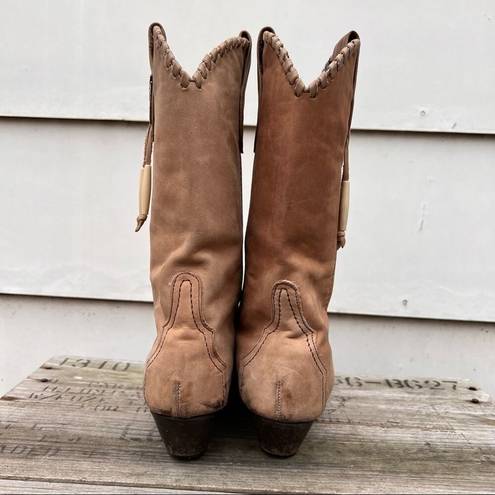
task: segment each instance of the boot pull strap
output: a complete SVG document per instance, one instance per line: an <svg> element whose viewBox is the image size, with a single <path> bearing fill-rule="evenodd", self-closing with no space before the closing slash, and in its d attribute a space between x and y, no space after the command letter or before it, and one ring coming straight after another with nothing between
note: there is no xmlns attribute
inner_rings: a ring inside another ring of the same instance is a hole
<svg viewBox="0 0 495 495"><path fill-rule="evenodd" d="M151 193L152 165L151 167L152 156L154 127L153 124L153 99L152 76L150 76L150 101L149 122L145 139L143 163L141 169L139 183L139 201L138 199L139 212L136 221L136 225L135 232L138 232L146 221L149 211Z"/></svg>
<svg viewBox="0 0 495 495"><path fill-rule="evenodd" d="M153 76L150 74L149 85L149 124L147 129L145 141L143 162L140 174L139 185L139 201L138 199L139 212L136 221L135 233L139 231L145 222L149 213L151 195L152 175L152 155L154 136L154 109L153 86ZM166 35L163 27L159 23L154 23L149 26L148 34L150 67L153 69L154 43L153 31L155 26L158 26L166 40Z"/></svg>
<svg viewBox="0 0 495 495"><path fill-rule="evenodd" d="M357 73L359 54L358 50L354 70L352 97L348 122L348 128L344 150L343 166L341 182L338 225L337 238L337 248L344 248L346 241L346 232L349 210L350 190L349 167L349 142L354 103L354 95L356 84ZM355 31L351 31L338 41L334 49L332 57L329 62L351 41L355 39L359 39L358 35Z"/></svg>
<svg viewBox="0 0 495 495"><path fill-rule="evenodd" d="M339 215L338 220L337 243L337 248L344 248L346 241L346 232L349 210L350 188L349 172L348 153L348 139L347 137L344 152L344 160L340 192Z"/></svg>

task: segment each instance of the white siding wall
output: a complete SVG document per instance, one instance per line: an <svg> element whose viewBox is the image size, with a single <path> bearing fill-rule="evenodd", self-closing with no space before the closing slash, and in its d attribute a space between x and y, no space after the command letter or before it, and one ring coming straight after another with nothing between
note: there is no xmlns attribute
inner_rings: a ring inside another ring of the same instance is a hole
<svg viewBox="0 0 495 495"><path fill-rule="evenodd" d="M204 54L226 38L247 28L255 39L261 27L270 23L282 38L305 81L309 82L319 74L338 39L350 29L357 29L363 41L354 127L359 129L414 130L495 133L495 115L493 47L495 43L495 3L491 0L402 0L380 0L373 2L347 2L278 0L218 1L213 3L196 0L186 2L155 0L146 1L130 0L2 0L0 21L2 45L0 52L0 115L96 119L145 120L148 114L146 109L148 64L146 29L152 21L164 23L174 53L185 68L192 74ZM250 84L247 100L247 125L256 123L256 84Z"/></svg>
<svg viewBox="0 0 495 495"><path fill-rule="evenodd" d="M339 254L335 290L330 309L343 313L495 321L495 268L492 258L495 234L492 224L495 213L492 191L495 183L495 138L486 136L356 131L352 137L352 200L347 245ZM133 232L136 209L136 192L145 124L15 119L0 119L0 162L9 165L9 180L0 181L0 199L3 203L4 218L0 225L1 239L0 290L9 293L146 301L152 300L148 279L148 228L137 234ZM254 130L246 129L246 152L244 156L244 204L247 212L253 156L252 149Z"/></svg>
<svg viewBox="0 0 495 495"><path fill-rule="evenodd" d="M363 40L351 150L351 207L348 245L339 255L335 290L330 309L338 313L485 322L495 322L495 240L493 191L495 184L495 67L492 50L495 45L495 2L488 0L422 0L362 2L240 1L199 2L92 0L2 0L0 15L0 293L149 301L147 233L133 234L137 184L147 112L148 68L146 30L152 20L164 23L172 48L184 67L191 73L207 50L242 29L248 29L255 39L261 26L271 24L286 44L305 82L317 76L341 34L356 28ZM253 59L246 109L246 152L243 158L245 208L248 204L252 158L253 125L256 119L256 65ZM447 344L465 324L467 341L482 344L480 323L472 333L470 323L446 323L439 333ZM371 325L372 331L359 333L356 339L377 337L386 352L396 353L396 340L382 338L394 325ZM25 342L11 324L0 329L0 350L14 352ZM408 341L420 327L412 320L393 319L410 329ZM66 331L74 333L73 345L81 341L77 323L69 322ZM31 327L25 319L22 324L36 332L37 312L33 310ZM452 364L452 376L468 369ZM110 351L101 332L102 352ZM356 326L369 320L354 316ZM85 352L83 342L72 353ZM429 353L423 352L423 364L427 364ZM122 344L130 353L131 340ZM389 369L383 359L383 373Z"/></svg>

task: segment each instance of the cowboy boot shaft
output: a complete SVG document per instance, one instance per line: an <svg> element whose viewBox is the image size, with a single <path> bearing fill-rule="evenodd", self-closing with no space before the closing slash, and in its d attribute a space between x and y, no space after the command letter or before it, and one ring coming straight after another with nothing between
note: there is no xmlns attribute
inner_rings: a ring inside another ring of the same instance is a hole
<svg viewBox="0 0 495 495"><path fill-rule="evenodd" d="M242 266L242 220L240 159L244 90L249 64L250 41L246 33L227 40L205 57L192 78L184 71L173 56L161 26L156 24L150 27L150 56L152 70L153 174L150 232L151 250L150 267L157 332L157 337L148 358L145 380L145 396L150 409L156 413L185 418L212 413L225 406L230 380L234 339L233 321L240 290Z"/></svg>
<svg viewBox="0 0 495 495"><path fill-rule="evenodd" d="M329 342L327 309L333 285L338 239L342 178L352 111L359 42L356 33L350 33L340 41L320 77L305 87L278 37L268 28L260 34L258 45L259 87L260 97L250 209L246 237L246 270L238 340L238 357L241 394L248 407L261 416L282 421L312 421L321 414L333 384L333 367Z"/></svg>

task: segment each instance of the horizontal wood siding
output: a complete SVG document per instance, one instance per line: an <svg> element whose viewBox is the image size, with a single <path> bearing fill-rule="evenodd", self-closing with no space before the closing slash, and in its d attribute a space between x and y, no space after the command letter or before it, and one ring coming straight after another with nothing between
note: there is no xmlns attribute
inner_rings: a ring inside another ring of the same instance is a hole
<svg viewBox="0 0 495 495"><path fill-rule="evenodd" d="M194 71L203 56L218 43L246 28L255 39L261 26L271 24L283 40L304 80L308 82L318 76L338 39L350 29L356 29L363 39L354 127L358 129L495 133L495 65L493 61L495 3L490 0L438 0L434 2L427 0L356 2L301 1L269 2L261 0L246 2L222 0L212 5L197 1L184 3L168 0L87 2L83 0L52 0L48 2L3 0L0 22L0 115L13 116L129 120L147 120L147 101L148 61L146 32L150 22L159 21L165 25L172 48L181 64L190 72ZM246 104L246 123L252 125L256 122L257 103L254 63Z"/></svg>
<svg viewBox="0 0 495 495"><path fill-rule="evenodd" d="M351 144L351 203L347 246L339 252L334 293L329 310L346 313L486 321L495 321L495 265L493 261L495 203L493 199L495 141L494 137L411 134L407 133L354 132ZM0 181L0 208L3 213L0 246L0 292L9 293L147 301L151 300L148 270L148 228L135 235L134 227L137 210L137 186L145 128L143 124L13 119L2 119L0 123L0 162L4 164L5 180ZM246 129L246 152L243 156L244 208L247 215L252 165L253 128Z"/></svg>

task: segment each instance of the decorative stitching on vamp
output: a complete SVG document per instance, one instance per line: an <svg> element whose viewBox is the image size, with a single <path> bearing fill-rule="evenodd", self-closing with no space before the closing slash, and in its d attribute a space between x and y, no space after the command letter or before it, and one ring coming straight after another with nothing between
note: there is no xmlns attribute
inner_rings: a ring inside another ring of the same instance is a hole
<svg viewBox="0 0 495 495"><path fill-rule="evenodd" d="M298 97L305 93L309 93L312 98L316 97L320 88L325 89L350 58L352 54L358 51L360 46L360 40L356 39L349 42L339 53L334 59L328 61L318 78L306 86L300 77L286 49L278 36L270 31L263 32L263 41L273 49L279 60L284 71L287 80L293 89L295 95Z"/></svg>
<svg viewBox="0 0 495 495"><path fill-rule="evenodd" d="M281 297L282 289L276 286L272 289L272 321L264 329L260 338L252 350L246 355L245 359L256 349L254 353L247 362L243 364L243 369L249 365L257 355L261 349L268 336L279 328L280 324L281 308L281 303L280 301ZM277 322L276 326L272 330L268 331L271 326L275 323L276 314L275 309L275 295L278 290L278 311Z"/></svg>
<svg viewBox="0 0 495 495"><path fill-rule="evenodd" d="M289 294L287 290L287 295L289 304L293 314L296 323L302 332L306 337L307 344L318 368L320 364L326 373L326 368L323 363L317 352L316 347L313 336L314 330L306 323L308 322L303 322L309 333L309 334L305 331L303 327L299 322L298 318L292 304ZM300 306L300 302L297 298L297 291L296 293L296 302L298 306L299 311L302 315L302 307ZM311 346L309 340L309 336L311 336L311 340L316 353L316 357Z"/></svg>
<svg viewBox="0 0 495 495"><path fill-rule="evenodd" d="M276 383L276 395L275 412L275 416L278 420L282 418L282 416L281 395L282 381L278 380Z"/></svg>
<svg viewBox="0 0 495 495"><path fill-rule="evenodd" d="M154 47L161 54L165 64L165 68L170 72L173 77L179 81L181 87L186 88L193 82L199 90L202 86L203 82L207 79L208 75L219 61L223 57L232 50L237 48L246 49L250 44L250 40L241 36L233 37L226 40L204 56L197 69L192 76L185 71L175 57L162 32L159 26L153 27Z"/></svg>
<svg viewBox="0 0 495 495"><path fill-rule="evenodd" d="M201 330L196 320L196 318L194 314L193 304L192 291L192 285L190 281L187 282L191 285L190 296L190 308L194 323L197 329L201 334L203 337L207 351L209 357L213 365L223 374L223 370L219 368L212 356L211 354L205 334Z"/></svg>
<svg viewBox="0 0 495 495"><path fill-rule="evenodd" d="M322 404L325 400L326 368L318 353L314 337L314 331L304 317L302 305L297 286L289 281L281 281L274 284L272 291L272 319L269 325L265 327L260 338L250 352L245 356L244 360L249 359L245 362L243 362L241 375L241 379L245 368L252 362L262 349L269 335L278 330L281 322L281 302L282 292L285 292L294 320L304 336L314 363L322 378ZM295 293L297 312L291 301L290 292ZM276 311L274 306L278 306L278 314ZM278 299L274 296L278 293ZM275 326L275 319L277 320Z"/></svg>
<svg viewBox="0 0 495 495"><path fill-rule="evenodd" d="M206 337L199 326L194 314L192 298L192 284L189 279L180 279L182 274L191 276L199 283L198 277L188 272L181 272L174 279L172 287L171 296L172 300L171 307L174 308L172 321L171 322L172 314L170 316L168 322L164 325L162 335L157 349L153 355L148 361L147 368L149 368L160 352L163 346L167 332L174 326L178 310L180 306L181 290L183 283L187 282L191 284L190 299L191 311L194 323L197 329L203 336L209 357L216 368L223 373L223 370L219 368L212 356L208 347ZM201 323L202 321L204 327L214 335L214 330L203 323L203 319L200 314ZM176 305L173 304L173 300L176 290L178 290L178 296ZM225 368L227 366L215 352L215 356ZM179 279L181 280L178 289L176 289L176 285Z"/></svg>
<svg viewBox="0 0 495 495"><path fill-rule="evenodd" d="M190 272L183 272L180 274L188 275L192 277L196 280L197 284L198 298L197 304L198 308L198 315L202 326L211 333L213 340L215 332L214 329L209 326L206 320L203 315L202 306L202 298L203 290L201 281L198 276ZM212 351L217 359L226 369L227 365L223 360L213 347ZM196 321L195 316L192 309L193 318L198 329L200 329ZM192 292L191 297L192 299Z"/></svg>
<svg viewBox="0 0 495 495"><path fill-rule="evenodd" d="M222 400L225 402L227 383L224 373L224 370L220 368L215 360L216 358L225 369L226 365L213 348L212 350L215 354L215 358L211 354L206 335L199 325L195 315L193 299L192 295L193 289L193 282L188 278L181 278L181 276L189 276L194 278L197 283L198 299L197 303L200 320L203 327L211 333L213 340L214 331L204 321L201 312L201 287L200 278L189 272L181 272L174 277L171 294L171 306L173 310L170 315L166 324L162 327L163 329L159 344L153 356L151 356L146 365L146 370L148 370L163 348L168 331L174 327L180 303L180 299L182 294L181 289L184 283L190 283L190 307L191 313L196 329L200 332L203 337L205 345L210 361L221 374L223 386L222 394L223 396ZM178 290L177 304L173 304L175 291ZM176 399L180 397L180 385L176 392ZM144 379L145 388L145 397L147 400L146 393L146 372ZM176 289L176 284L180 281L179 289Z"/></svg>
<svg viewBox="0 0 495 495"><path fill-rule="evenodd" d="M181 408L181 382L177 381L174 388L175 390L175 394L176 412L177 416L180 416Z"/></svg>
<svg viewBox="0 0 495 495"><path fill-rule="evenodd" d="M174 296L176 292L175 286L178 280L178 275L174 279L171 292L171 299L170 306L172 310L166 323L162 327L162 332L160 338L160 342L152 356L148 359L146 367L149 368L161 350L168 330L174 326L177 313L180 303L181 292L179 286L179 291L177 303L174 311Z"/></svg>

